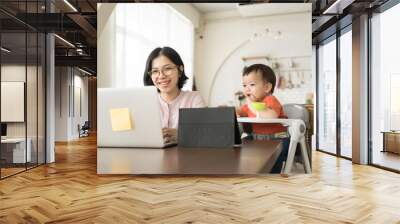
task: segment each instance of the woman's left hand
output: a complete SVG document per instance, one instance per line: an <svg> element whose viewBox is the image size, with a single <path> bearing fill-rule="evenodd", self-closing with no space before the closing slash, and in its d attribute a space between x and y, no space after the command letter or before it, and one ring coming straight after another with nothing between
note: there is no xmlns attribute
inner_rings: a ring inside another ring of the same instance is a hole
<svg viewBox="0 0 400 224"><path fill-rule="evenodd" d="M169 143L176 143L177 141L177 129L171 128L163 128L162 130L163 136L166 142Z"/></svg>

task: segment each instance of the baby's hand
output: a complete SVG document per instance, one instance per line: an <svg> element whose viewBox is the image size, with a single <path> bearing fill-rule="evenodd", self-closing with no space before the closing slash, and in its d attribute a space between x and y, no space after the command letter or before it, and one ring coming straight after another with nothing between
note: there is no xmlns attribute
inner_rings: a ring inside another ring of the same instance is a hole
<svg viewBox="0 0 400 224"><path fill-rule="evenodd" d="M235 108L236 114L237 117L241 117L240 112L241 114L241 112L240 108Z"/></svg>
<svg viewBox="0 0 400 224"><path fill-rule="evenodd" d="M255 109L252 105L253 102L249 99L247 97L247 104L249 109L252 113L257 115L258 113L256 109L255 111Z"/></svg>

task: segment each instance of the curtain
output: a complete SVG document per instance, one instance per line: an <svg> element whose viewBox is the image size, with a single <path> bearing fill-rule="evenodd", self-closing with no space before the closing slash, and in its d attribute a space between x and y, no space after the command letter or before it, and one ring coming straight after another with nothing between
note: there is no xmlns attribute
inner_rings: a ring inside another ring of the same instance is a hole
<svg viewBox="0 0 400 224"><path fill-rule="evenodd" d="M185 72L189 79L184 87L184 90L191 90L193 83L193 60L194 38L194 29L193 24L189 20L167 4L156 4L136 3L134 4L118 4L116 10L116 60L117 66L116 71L118 76L122 77L117 85L123 87L132 87L143 86L143 77L146 60L151 51L157 47L169 46L173 48L180 54L185 66Z"/></svg>

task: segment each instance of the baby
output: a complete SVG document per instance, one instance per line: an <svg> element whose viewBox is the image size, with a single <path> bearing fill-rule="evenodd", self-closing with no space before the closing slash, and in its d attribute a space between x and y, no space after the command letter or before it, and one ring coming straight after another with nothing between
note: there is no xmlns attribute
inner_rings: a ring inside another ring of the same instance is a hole
<svg viewBox="0 0 400 224"><path fill-rule="evenodd" d="M274 118L287 118L279 101L273 94L276 83L276 77L272 69L266 65L262 64L254 64L243 69L243 92L247 100L246 104L237 109L238 116L245 117ZM273 139L287 136L286 128L280 124L252 124L252 134L255 139Z"/></svg>

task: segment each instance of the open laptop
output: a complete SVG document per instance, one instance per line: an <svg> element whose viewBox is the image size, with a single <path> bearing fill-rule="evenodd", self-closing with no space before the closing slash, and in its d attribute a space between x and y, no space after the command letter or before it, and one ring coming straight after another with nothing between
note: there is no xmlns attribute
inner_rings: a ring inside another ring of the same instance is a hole
<svg viewBox="0 0 400 224"><path fill-rule="evenodd" d="M165 142L163 138L162 131L161 118L160 114L161 112L158 100L158 92L154 86L147 87L127 88L98 88L97 122L97 143L98 147L133 147L156 148L161 148L177 144L174 142Z"/></svg>

